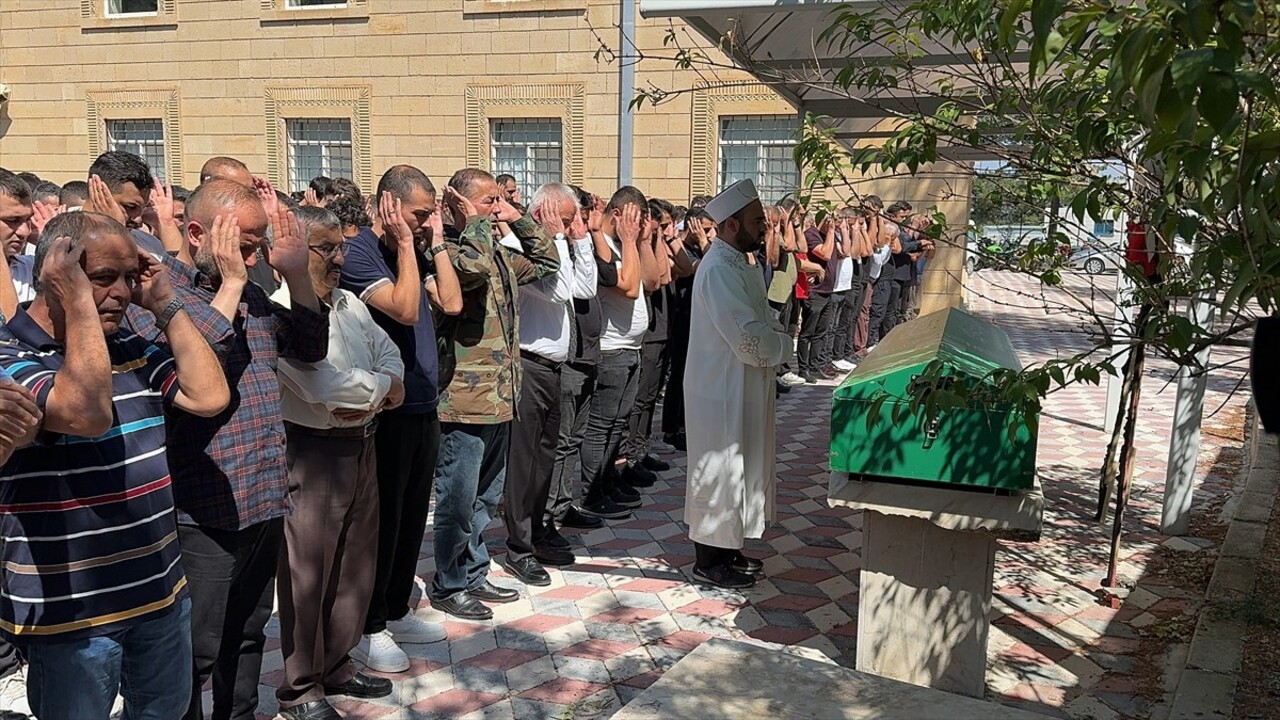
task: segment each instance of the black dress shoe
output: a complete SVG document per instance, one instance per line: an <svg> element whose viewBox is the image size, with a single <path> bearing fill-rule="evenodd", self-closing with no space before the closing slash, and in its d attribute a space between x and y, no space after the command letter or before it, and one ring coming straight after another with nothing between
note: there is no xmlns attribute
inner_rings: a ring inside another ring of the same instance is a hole
<svg viewBox="0 0 1280 720"><path fill-rule="evenodd" d="M576 563L576 558L569 548L559 548L553 547L539 546L534 549L533 556L539 563L556 567L570 566Z"/></svg>
<svg viewBox="0 0 1280 720"><path fill-rule="evenodd" d="M682 432L680 433L668 433L664 434L664 442L682 452L687 450L686 435Z"/></svg>
<svg viewBox="0 0 1280 720"><path fill-rule="evenodd" d="M659 478L657 474L641 465L628 464L623 471L622 476L623 481L628 485L632 487L651 487L657 482Z"/></svg>
<svg viewBox="0 0 1280 720"><path fill-rule="evenodd" d="M634 490L628 487L618 486L610 490L610 498L617 506L627 509L633 509L641 507L643 503L640 495Z"/></svg>
<svg viewBox="0 0 1280 720"><path fill-rule="evenodd" d="M649 454L646 454L639 464L645 469L656 472L663 472L671 469L671 464L666 461Z"/></svg>
<svg viewBox="0 0 1280 720"><path fill-rule="evenodd" d="M570 542L560 534L558 530L552 525L548 525L544 530L541 536L534 540L534 546L539 547L562 549L567 549L571 547Z"/></svg>
<svg viewBox="0 0 1280 720"><path fill-rule="evenodd" d="M736 551L735 555L729 564L731 568L742 573L751 574L760 573L763 569L763 562L759 560L747 557L740 552L742 551Z"/></svg>
<svg viewBox="0 0 1280 720"><path fill-rule="evenodd" d="M722 564L706 569L695 567L693 574L696 579L708 584L727 589L744 589L752 587L756 582L755 577L738 571L726 564Z"/></svg>
<svg viewBox="0 0 1280 720"><path fill-rule="evenodd" d="M829 368L823 368L818 372L823 378L829 380L837 378L839 375L839 373Z"/></svg>
<svg viewBox="0 0 1280 720"><path fill-rule="evenodd" d="M324 685L325 695L343 695L360 698L376 698L388 696L393 690L391 681L384 678L376 677L357 672L352 678L345 682L337 685Z"/></svg>
<svg viewBox="0 0 1280 720"><path fill-rule="evenodd" d="M486 580L480 587L472 589L468 591L473 598L487 602L502 603L507 603L516 601L519 597L519 593L513 589L498 587Z"/></svg>
<svg viewBox="0 0 1280 720"><path fill-rule="evenodd" d="M585 514L576 507L571 506L560 523L561 527L568 527L578 529L596 529L604 526L604 520L600 517Z"/></svg>
<svg viewBox="0 0 1280 720"><path fill-rule="evenodd" d="M791 392L791 387L787 385L780 380L777 380L775 386L776 394L783 394Z"/></svg>
<svg viewBox="0 0 1280 720"><path fill-rule="evenodd" d="M289 720L342 720L342 716L325 700L322 699L284 709L279 710L279 717Z"/></svg>
<svg viewBox="0 0 1280 720"><path fill-rule="evenodd" d="M499 564L508 572L527 585L540 586L548 586L552 583L550 576L537 560L531 557L527 557L512 561L508 556Z"/></svg>
<svg viewBox="0 0 1280 720"><path fill-rule="evenodd" d="M588 516L607 519L623 519L631 517L631 511L615 502L610 498L606 497L587 504L580 509L580 512Z"/></svg>
<svg viewBox="0 0 1280 720"><path fill-rule="evenodd" d="M431 604L435 609L461 619L472 620L490 620L493 616L492 611L467 592L461 592L442 600L431 599Z"/></svg>

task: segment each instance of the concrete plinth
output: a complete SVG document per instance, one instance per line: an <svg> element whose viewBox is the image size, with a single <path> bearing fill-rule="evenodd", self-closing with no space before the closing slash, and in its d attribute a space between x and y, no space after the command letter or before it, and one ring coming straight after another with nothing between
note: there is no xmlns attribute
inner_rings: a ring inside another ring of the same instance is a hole
<svg viewBox="0 0 1280 720"><path fill-rule="evenodd" d="M696 718L700 720L726 720L784 718L791 720L1033 720L1044 716L924 688L744 642L715 639L704 643L667 670L660 679L613 715L614 720L667 720L673 718Z"/></svg>
<svg viewBox="0 0 1280 720"><path fill-rule="evenodd" d="M997 539L1036 540L1040 534L1044 501L1039 485L1031 492L1009 495L854 479L842 473L832 473L829 504L865 510L858 624L857 669L905 682L974 697L984 695L987 646Z"/></svg>

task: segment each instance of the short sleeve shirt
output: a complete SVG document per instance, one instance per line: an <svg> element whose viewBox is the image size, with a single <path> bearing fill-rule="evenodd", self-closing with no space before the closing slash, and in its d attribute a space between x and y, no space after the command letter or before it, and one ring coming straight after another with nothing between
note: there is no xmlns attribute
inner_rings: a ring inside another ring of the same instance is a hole
<svg viewBox="0 0 1280 720"><path fill-rule="evenodd" d="M165 405L172 402L179 390L172 352L124 329L107 339L112 384L114 423L104 435L92 438L45 432L31 445L17 450L0 471L0 523L5 571L1 576L0 632L26 642L63 641L105 635L166 613L186 595L186 582L180 560L172 485L166 451ZM32 392L43 412L66 353L21 307L7 324L0 327L0 370Z"/></svg>
<svg viewBox="0 0 1280 720"><path fill-rule="evenodd" d="M405 365L405 400L401 406L388 412L394 414L424 414L436 409L439 396L439 368L434 321L429 299L425 288L421 294L418 322L413 326L404 325L370 305L369 310L375 322L385 330L400 351ZM340 287L353 293L366 303L375 291L395 284L397 256L368 228L362 228L359 234L346 241L343 267L341 272ZM419 281L425 281L430 264L422 255L418 253Z"/></svg>

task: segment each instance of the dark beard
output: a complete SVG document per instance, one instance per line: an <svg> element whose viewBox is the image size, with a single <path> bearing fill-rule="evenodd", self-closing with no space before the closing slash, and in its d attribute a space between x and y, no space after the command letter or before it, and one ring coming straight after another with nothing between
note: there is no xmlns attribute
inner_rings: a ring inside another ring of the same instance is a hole
<svg viewBox="0 0 1280 720"><path fill-rule="evenodd" d="M734 243L743 253L753 253L759 250L763 246L763 242L758 238L754 237L744 229L740 228L734 239Z"/></svg>
<svg viewBox="0 0 1280 720"><path fill-rule="evenodd" d="M205 275L216 285L220 284L221 280L220 271L215 260L203 245L197 248L194 259L196 269Z"/></svg>

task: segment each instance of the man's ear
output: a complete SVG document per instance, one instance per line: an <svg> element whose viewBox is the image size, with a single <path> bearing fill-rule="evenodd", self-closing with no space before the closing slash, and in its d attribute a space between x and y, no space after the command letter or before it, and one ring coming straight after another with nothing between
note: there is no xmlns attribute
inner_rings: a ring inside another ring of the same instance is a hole
<svg viewBox="0 0 1280 720"><path fill-rule="evenodd" d="M194 220L188 220L186 229L186 233L188 241L193 247L198 247L202 244L203 240L204 229L200 223Z"/></svg>

